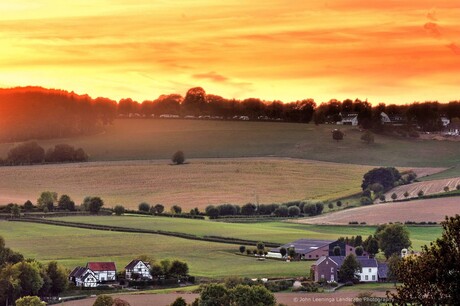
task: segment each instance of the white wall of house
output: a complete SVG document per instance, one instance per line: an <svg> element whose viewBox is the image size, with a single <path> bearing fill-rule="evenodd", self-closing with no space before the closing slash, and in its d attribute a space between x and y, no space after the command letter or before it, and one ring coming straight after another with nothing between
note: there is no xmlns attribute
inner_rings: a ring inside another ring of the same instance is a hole
<svg viewBox="0 0 460 306"><path fill-rule="evenodd" d="M363 267L361 271L361 273L359 273L361 283L362 282L377 282L378 280L378 268L376 267Z"/></svg>
<svg viewBox="0 0 460 306"><path fill-rule="evenodd" d="M81 287L90 288L97 287L97 284L98 280L95 275L91 274L89 274L85 276L87 277L81 278L79 278L75 279L76 286Z"/></svg>
<svg viewBox="0 0 460 306"><path fill-rule="evenodd" d="M94 272L96 276L99 280L100 281L115 281L116 279L116 272L114 271L94 271Z"/></svg>
<svg viewBox="0 0 460 306"><path fill-rule="evenodd" d="M132 270L126 270L126 277L127 279L131 279L133 273L138 274L141 278L146 279L152 279L152 277L149 270L149 267L144 264L143 262L139 261L136 265Z"/></svg>

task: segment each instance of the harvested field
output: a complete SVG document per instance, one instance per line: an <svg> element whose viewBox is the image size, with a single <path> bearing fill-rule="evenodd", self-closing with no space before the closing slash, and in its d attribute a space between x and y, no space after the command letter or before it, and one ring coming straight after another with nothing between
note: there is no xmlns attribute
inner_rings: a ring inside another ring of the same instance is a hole
<svg viewBox="0 0 460 306"><path fill-rule="evenodd" d="M448 198L428 199L405 202L387 203L377 204L350 209L346 209L341 211L316 217L297 220L292 222L312 224L347 224L351 221L364 222L368 224L380 224L392 222L400 222L411 221L420 222L427 221L438 222L443 221L446 215L451 216L456 214L460 214L460 197L452 197Z"/></svg>
<svg viewBox="0 0 460 306"><path fill-rule="evenodd" d="M406 185L399 186L390 190L390 191L385 194L386 199L390 201L392 193L396 193L398 199L404 199L405 197L404 195L407 191L408 195L408 198L414 198L418 197L418 192L423 191L424 195L437 194L445 192L444 188L447 187L451 190L456 190L456 186L460 184L460 177L455 177L457 178L452 178L418 182Z"/></svg>
<svg viewBox="0 0 460 306"><path fill-rule="evenodd" d="M120 204L128 208L137 209L139 203L144 201L152 204L163 203L167 209L177 203L184 209L198 207L202 209L208 205L227 203L237 204L254 203L277 203L305 199L331 199L346 196L359 192L363 174L369 170L370 166L364 166L279 158L241 158L237 159L193 159L187 164L179 166L170 165L169 160L144 161L94 162L89 163L7 167L0 167L0 204L15 203L23 203L30 198L34 203L42 191L55 191L59 194L68 194L78 205L85 196L101 196L107 208Z"/></svg>

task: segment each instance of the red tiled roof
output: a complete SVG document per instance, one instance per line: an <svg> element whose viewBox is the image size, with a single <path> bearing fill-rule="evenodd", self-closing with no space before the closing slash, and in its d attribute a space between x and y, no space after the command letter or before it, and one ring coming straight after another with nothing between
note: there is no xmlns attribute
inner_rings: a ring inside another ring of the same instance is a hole
<svg viewBox="0 0 460 306"><path fill-rule="evenodd" d="M88 262L87 264L87 268L91 269L93 271L116 271L116 267L114 262Z"/></svg>

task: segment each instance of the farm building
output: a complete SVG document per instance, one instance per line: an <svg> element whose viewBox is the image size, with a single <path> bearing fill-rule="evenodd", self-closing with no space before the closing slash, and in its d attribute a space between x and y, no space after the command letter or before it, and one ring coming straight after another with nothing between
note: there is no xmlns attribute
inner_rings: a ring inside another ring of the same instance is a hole
<svg viewBox="0 0 460 306"><path fill-rule="evenodd" d="M337 122L337 124L346 125L358 126L358 113L340 113L340 115L342 119L341 121Z"/></svg>
<svg viewBox="0 0 460 306"><path fill-rule="evenodd" d="M451 122L445 127L444 134L452 136L459 136L460 134L460 123L456 122Z"/></svg>
<svg viewBox="0 0 460 306"><path fill-rule="evenodd" d="M312 268L314 272L314 279L316 282L323 280L329 282L338 280L338 272L346 256L323 256L317 260L315 264ZM370 258L366 256L356 256L357 259L361 266L361 270L358 274L360 282L372 282L383 281L387 278L386 274L388 269L386 265L379 264L375 258Z"/></svg>
<svg viewBox="0 0 460 306"><path fill-rule="evenodd" d="M301 260L316 260L323 256L330 256L334 255L334 249L336 246L340 247L341 252L341 256L346 256L349 254L355 254L355 248L344 243L339 241L324 240L300 239L284 245L280 247L272 249L270 251L267 255L267 257L278 258L282 258L280 250L283 248L288 250L293 248L296 255L296 259Z"/></svg>
<svg viewBox="0 0 460 306"><path fill-rule="evenodd" d="M111 281L115 281L116 279L116 267L114 262L88 262L87 264L87 268L93 271L97 278L100 282Z"/></svg>
<svg viewBox="0 0 460 306"><path fill-rule="evenodd" d="M151 280L152 278L151 274L150 273L150 264L142 261L140 260L132 260L125 268L125 278L128 280L139 280L137 279L146 280Z"/></svg>
<svg viewBox="0 0 460 306"><path fill-rule="evenodd" d="M85 267L77 267L70 273L69 277L69 281L73 282L77 287L89 288L96 287L97 287L98 279L94 272L92 270Z"/></svg>

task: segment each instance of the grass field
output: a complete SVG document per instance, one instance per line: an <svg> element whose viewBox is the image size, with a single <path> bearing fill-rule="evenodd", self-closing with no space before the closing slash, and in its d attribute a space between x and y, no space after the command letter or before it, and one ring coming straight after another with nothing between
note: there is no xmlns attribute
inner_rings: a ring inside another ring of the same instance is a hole
<svg viewBox="0 0 460 306"><path fill-rule="evenodd" d="M49 190L69 195L79 204L85 196L101 196L107 208L120 204L130 208L137 209L139 203L144 201L153 204L161 203L168 208L177 203L187 211L191 208L198 207L204 209L207 205L229 203L235 204L256 203L280 203L292 200L311 199L331 199L343 197L360 191L360 186L363 174L371 168L364 166L275 158L245 158L241 159L195 159L184 165L172 167L167 160L159 161L134 161L100 162L77 164L46 165L9 167L0 167L0 204L15 203L23 203L30 198L34 203L42 191Z"/></svg>
<svg viewBox="0 0 460 306"><path fill-rule="evenodd" d="M284 222L272 222L249 224L226 223L203 220L197 220L173 218L142 216L117 216L107 217L102 216L98 217L72 217L56 218L64 221L79 222L91 224L110 225L146 229L159 229L167 231L188 233L200 236L210 235L226 237L232 237L258 241L282 243L288 243L294 240L302 238L334 240L342 236L350 236L362 235L364 238L374 233L376 228L372 226L338 226L299 224ZM408 227L413 245L416 250L420 250L421 246L427 244L440 236L441 232L441 227Z"/></svg>
<svg viewBox="0 0 460 306"><path fill-rule="evenodd" d="M176 150L182 149L189 158L279 156L346 163L377 165L421 167L449 167L460 164L460 142L408 139L401 139L376 135L374 145L367 145L360 140L361 132L355 127L340 127L345 133L345 139L337 143L331 138L331 130L338 127L334 125L322 125L269 122L209 121L201 120L141 120L117 119L112 126L108 127L106 132L98 135L66 139L39 141L45 148L58 143L68 143L85 149L93 161L147 159L169 159ZM5 156L12 144L0 144L0 156Z"/></svg>
<svg viewBox="0 0 460 306"><path fill-rule="evenodd" d="M220 278L234 275L252 277L287 277L306 276L313 262L302 262L288 263L274 260L258 261L254 258L233 254L239 250L237 245L191 240L167 236L148 234L138 234L91 230L41 224L0 221L0 235L4 237L8 246L28 257L32 257L44 262L56 260L70 269L78 265L85 265L87 261L114 261L120 271L130 260L139 255L145 254L150 255L159 260L166 258L177 258L189 262L191 274L203 277ZM211 235L286 243L299 238L324 239L336 239L341 236L361 235L364 237L375 232L375 227L325 226L273 222L260 224L242 224L220 223L211 221L180 219L157 217L138 217L122 216L120 217L69 217L64 220L101 224L120 225L141 228L159 229L201 235ZM441 231L440 227L409 227L412 242L415 250L420 250L421 246L426 244L440 236Z"/></svg>
<svg viewBox="0 0 460 306"><path fill-rule="evenodd" d="M273 260L259 261L251 257L235 255L239 246L235 245L205 242L157 235L120 233L51 226L47 225L0 221L0 235L5 238L7 246L22 253L27 257L32 257L44 262L56 260L68 268L71 269L78 265L85 265L89 261L114 261L119 271L137 256L144 254L150 255L156 259L175 258L185 260L189 265L191 275L214 278L222 278L227 276L268 277L284 277L305 276L309 271L312 262L301 262L289 263Z"/></svg>

